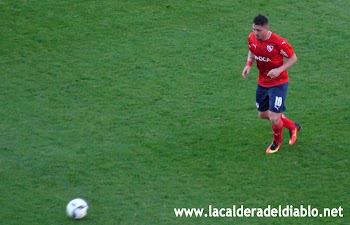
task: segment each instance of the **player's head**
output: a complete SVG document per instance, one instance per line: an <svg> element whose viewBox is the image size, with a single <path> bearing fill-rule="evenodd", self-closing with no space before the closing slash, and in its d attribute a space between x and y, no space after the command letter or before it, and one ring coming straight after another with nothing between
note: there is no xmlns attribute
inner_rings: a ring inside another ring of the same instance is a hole
<svg viewBox="0 0 350 225"><path fill-rule="evenodd" d="M256 39L261 40L266 40L268 36L269 29L268 22L268 18L261 14L260 14L256 16L253 21L253 31L255 35Z"/></svg>

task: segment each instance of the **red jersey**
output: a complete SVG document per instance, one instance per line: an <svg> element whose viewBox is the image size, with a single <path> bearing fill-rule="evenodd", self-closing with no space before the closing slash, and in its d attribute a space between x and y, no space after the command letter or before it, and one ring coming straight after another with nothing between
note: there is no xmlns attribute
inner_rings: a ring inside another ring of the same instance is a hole
<svg viewBox="0 0 350 225"><path fill-rule="evenodd" d="M248 38L249 49L255 56L255 61L257 62L257 66L259 70L258 84L264 87L270 87L279 85L285 83L289 81L288 73L287 70L283 71L277 78L272 78L267 76L268 72L272 69L278 68L284 64L284 57L288 58L294 55L294 51L290 44L283 38L273 33L272 32L270 36L266 41L261 41L256 39L253 31Z"/></svg>

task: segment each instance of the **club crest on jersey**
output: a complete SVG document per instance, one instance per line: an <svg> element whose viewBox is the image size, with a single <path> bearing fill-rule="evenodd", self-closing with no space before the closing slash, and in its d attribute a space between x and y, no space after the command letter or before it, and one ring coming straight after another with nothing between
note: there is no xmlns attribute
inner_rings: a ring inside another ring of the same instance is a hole
<svg viewBox="0 0 350 225"><path fill-rule="evenodd" d="M269 45L267 45L267 49L270 53L273 49L273 46Z"/></svg>

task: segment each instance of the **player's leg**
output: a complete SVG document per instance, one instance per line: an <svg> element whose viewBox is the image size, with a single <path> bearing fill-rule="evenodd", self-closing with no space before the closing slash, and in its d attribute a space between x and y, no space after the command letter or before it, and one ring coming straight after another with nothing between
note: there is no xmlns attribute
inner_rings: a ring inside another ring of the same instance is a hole
<svg viewBox="0 0 350 225"><path fill-rule="evenodd" d="M256 104L258 111L258 115L261 119L265 119L270 120L270 111L268 110L269 108L269 98L268 91L269 93L269 88L265 88L259 85L257 86L256 97ZM273 146L270 145L269 148L271 147L274 150ZM276 152L278 150L277 148ZM279 146L278 147L279 149Z"/></svg>
<svg viewBox="0 0 350 225"><path fill-rule="evenodd" d="M270 120L269 113L269 111L267 110L262 112L258 111L258 115L261 119L265 119Z"/></svg>
<svg viewBox="0 0 350 225"><path fill-rule="evenodd" d="M274 153L278 151L281 145L282 141L283 122L282 121L280 118L280 114L282 113L271 112L273 111L268 111L269 113L271 124L272 132L273 136L273 140L271 144L268 147L266 151L267 155L268 154Z"/></svg>
<svg viewBox="0 0 350 225"><path fill-rule="evenodd" d="M281 115L283 111L285 111L284 101L285 101L287 91L288 87L288 83L287 83L273 87L270 88L268 93L269 99L269 116L271 123L272 130L273 136L273 140L270 146L267 148L266 153L269 154L274 153L278 151L281 145L282 141L283 122L281 119Z"/></svg>
<svg viewBox="0 0 350 225"><path fill-rule="evenodd" d="M293 130L295 127L295 122L286 117L282 112L281 114L281 120L282 120L284 124L284 128L287 128L289 130Z"/></svg>
<svg viewBox="0 0 350 225"><path fill-rule="evenodd" d="M281 120L283 121L284 127L288 129L289 131L290 138L289 143L291 145L295 144L295 143L297 139L298 132L300 131L301 127L302 126L298 123L293 121L288 118L283 114L281 114Z"/></svg>

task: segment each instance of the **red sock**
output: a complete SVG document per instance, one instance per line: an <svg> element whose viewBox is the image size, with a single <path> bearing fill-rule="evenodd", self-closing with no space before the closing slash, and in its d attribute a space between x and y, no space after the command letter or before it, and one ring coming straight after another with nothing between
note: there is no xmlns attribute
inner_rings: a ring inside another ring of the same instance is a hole
<svg viewBox="0 0 350 225"><path fill-rule="evenodd" d="M295 122L290 120L291 119L289 119L284 115L281 113L281 119L283 123L283 126L289 130L291 130L295 128Z"/></svg>
<svg viewBox="0 0 350 225"><path fill-rule="evenodd" d="M278 125L272 125L272 128L274 141L278 141L276 142L280 143L282 142L282 134L283 126L283 122L281 119L280 122Z"/></svg>

